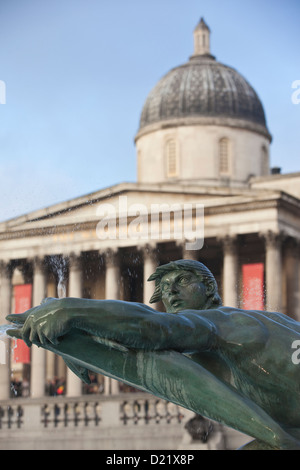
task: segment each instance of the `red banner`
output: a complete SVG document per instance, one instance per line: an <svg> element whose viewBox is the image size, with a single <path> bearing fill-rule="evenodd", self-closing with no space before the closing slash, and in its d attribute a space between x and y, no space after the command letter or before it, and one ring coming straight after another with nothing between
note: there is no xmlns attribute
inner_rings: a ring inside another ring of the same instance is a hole
<svg viewBox="0 0 300 470"><path fill-rule="evenodd" d="M32 284L25 284L21 285L14 286L15 313L16 314L23 313L27 310L31 308L32 304ZM23 363L27 364L30 363L30 350L22 340L17 340L16 345L14 349L13 359L15 363Z"/></svg>
<svg viewBox="0 0 300 470"><path fill-rule="evenodd" d="M264 310L264 263L256 263L254 264L246 264L242 266L243 286L243 308L249 310Z"/></svg>

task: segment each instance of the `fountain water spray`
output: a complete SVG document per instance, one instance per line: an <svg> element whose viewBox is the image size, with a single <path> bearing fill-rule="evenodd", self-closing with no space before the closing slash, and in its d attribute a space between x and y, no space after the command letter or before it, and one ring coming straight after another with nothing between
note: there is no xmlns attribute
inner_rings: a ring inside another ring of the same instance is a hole
<svg viewBox="0 0 300 470"><path fill-rule="evenodd" d="M57 277L57 294L58 298L65 298L66 296L66 283L65 285L67 266L67 260L63 256L55 255L54 255L49 258L49 262L52 268L54 273Z"/></svg>

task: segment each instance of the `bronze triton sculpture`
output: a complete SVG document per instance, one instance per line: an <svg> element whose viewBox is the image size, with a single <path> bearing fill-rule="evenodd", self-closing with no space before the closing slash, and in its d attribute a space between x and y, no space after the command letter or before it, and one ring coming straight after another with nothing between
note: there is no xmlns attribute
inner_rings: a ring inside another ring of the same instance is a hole
<svg viewBox="0 0 300 470"><path fill-rule="evenodd" d="M62 356L69 368L85 381L89 381L88 370L112 377L236 429L255 438L243 449L300 449L300 366L292 362L292 343L300 338L300 323L280 313L257 311L248 311L222 306L215 279L210 271L200 262L189 260L178 260L159 267L149 280L155 280L155 291L150 302L163 301L167 313L157 311L143 304L112 300L90 300L73 298L57 299L45 299L40 306L19 315L8 315L7 320L14 323L17 328L7 331L10 336L23 339L29 347L33 344L52 351Z"/></svg>

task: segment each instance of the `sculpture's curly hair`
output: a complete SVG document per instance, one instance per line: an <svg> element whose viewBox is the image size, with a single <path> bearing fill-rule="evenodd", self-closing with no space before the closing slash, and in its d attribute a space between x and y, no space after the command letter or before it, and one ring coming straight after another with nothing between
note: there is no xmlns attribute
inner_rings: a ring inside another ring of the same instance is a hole
<svg viewBox="0 0 300 470"><path fill-rule="evenodd" d="M162 277L166 274L172 271L177 270L182 270L189 271L199 277L202 282L206 285L208 284L213 285L212 293L208 300L206 308L211 308L216 307L222 305L222 302L218 292L218 286L216 281L213 275L209 269L202 263L198 261L192 260L183 259L181 260L173 261L166 264L158 267L154 273L149 277L148 281L155 281L155 290L150 300L150 303L155 303L161 301L162 299L161 287L160 286Z"/></svg>

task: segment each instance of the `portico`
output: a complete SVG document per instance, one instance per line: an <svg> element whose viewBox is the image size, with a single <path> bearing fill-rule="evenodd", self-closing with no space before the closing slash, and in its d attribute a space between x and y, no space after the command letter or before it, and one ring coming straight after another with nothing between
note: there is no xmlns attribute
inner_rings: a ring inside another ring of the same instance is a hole
<svg viewBox="0 0 300 470"><path fill-rule="evenodd" d="M263 271L263 284L261 288L265 294L262 302L265 307L286 313L300 320L299 279L299 250L300 228L298 219L295 215L299 209L299 202L281 193L257 190L250 195L249 191L222 189L221 194L218 188L202 190L195 187L182 186L177 189L167 186L123 184L110 189L110 204L117 206L119 194L127 197L129 202L136 198L150 210L150 203L160 200L171 205L189 202L195 206L200 203L204 205L204 244L202 250L188 250L187 238L175 238L172 230L169 238L162 238L162 216L155 218L156 227L150 232L157 235L156 239L141 237L118 237L99 240L97 233L97 208L108 201L105 191L72 201L71 208L68 203L47 209L47 214L42 211L0 225L1 323L5 323L5 316L14 309L14 284L32 284L32 306L37 306L46 296L59 296L57 260L61 260L67 297L75 297L116 299L148 303L155 286L146 281L157 266L176 259L187 258L203 261L213 272L217 280L224 305L243 307L245 284L243 267L257 263ZM41 398L46 392L46 380L64 374L66 383L65 393L69 398L82 395L82 383L64 364L60 357L53 358L52 353L33 347L31 351L30 378L30 397ZM6 363L0 366L0 391L2 400L10 397L11 366L20 370L20 364L15 365L12 358L12 364L8 357ZM113 395L120 392L119 383L107 378L101 378L104 395ZM174 222L174 214L170 214L170 228ZM21 274L14 280L17 267ZM127 221L129 225L134 219L132 214ZM160 310L163 305L151 306ZM117 226L121 217L117 214Z"/></svg>

